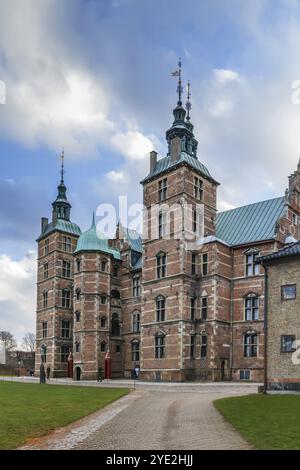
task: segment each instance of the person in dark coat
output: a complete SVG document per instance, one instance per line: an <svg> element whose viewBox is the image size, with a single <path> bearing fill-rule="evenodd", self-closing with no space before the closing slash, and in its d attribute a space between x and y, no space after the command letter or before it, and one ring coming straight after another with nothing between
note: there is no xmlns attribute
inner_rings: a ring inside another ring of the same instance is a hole
<svg viewBox="0 0 300 470"><path fill-rule="evenodd" d="M98 382L102 382L103 378L102 368L101 365L98 369L97 380Z"/></svg>
<svg viewBox="0 0 300 470"><path fill-rule="evenodd" d="M46 379L45 368L43 363L41 363L40 368L40 383L46 383Z"/></svg>
<svg viewBox="0 0 300 470"><path fill-rule="evenodd" d="M50 375L51 369L49 365L48 365L46 369L47 376L47 380L51 379L50 378Z"/></svg>

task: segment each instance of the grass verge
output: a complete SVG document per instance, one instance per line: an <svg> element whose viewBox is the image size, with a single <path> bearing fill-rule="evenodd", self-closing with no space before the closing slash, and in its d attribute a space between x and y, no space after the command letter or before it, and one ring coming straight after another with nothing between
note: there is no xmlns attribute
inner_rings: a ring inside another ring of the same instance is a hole
<svg viewBox="0 0 300 470"><path fill-rule="evenodd" d="M56 428L66 425L102 408L112 402L128 393L129 389L92 387L80 386L73 386L38 384L29 384L5 382L0 382L0 449L13 449L23 444L29 439L35 438L47 434Z"/></svg>

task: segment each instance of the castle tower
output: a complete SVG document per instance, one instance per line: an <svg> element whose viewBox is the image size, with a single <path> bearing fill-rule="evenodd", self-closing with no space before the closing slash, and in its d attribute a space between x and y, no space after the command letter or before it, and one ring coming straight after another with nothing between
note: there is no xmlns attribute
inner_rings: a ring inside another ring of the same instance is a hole
<svg viewBox="0 0 300 470"><path fill-rule="evenodd" d="M38 246L37 294L36 337L36 374L39 374L41 361L51 368L51 377L62 377L67 376L67 362L70 350L72 352L73 336L73 253L76 247L77 240L81 232L79 226L70 221L71 205L68 200L66 194L67 189L64 182L64 155L62 151L61 160L61 180L58 186L58 195L52 205L52 219L49 223L48 218L42 217L41 222L41 232L37 240Z"/></svg>
<svg viewBox="0 0 300 470"><path fill-rule="evenodd" d="M198 143L193 133L193 126L190 120L190 91L189 86L186 109L182 106L181 61L178 69L174 74L178 77L178 102L173 112L174 120L171 128L166 133L168 148L167 156L158 160L156 151L150 152L150 172L142 182L146 211L144 219L144 236L141 319L142 334L141 339L141 373L143 378L153 380L184 380L193 376L193 371L197 366L192 355L200 356L200 347L205 354L205 337L201 340L199 330L196 338L196 319L200 306L200 289L198 264L207 271L207 253L199 255L199 244L204 236L215 235L216 201L216 192L218 184L210 174L207 168L198 160L197 153Z"/></svg>
<svg viewBox="0 0 300 470"><path fill-rule="evenodd" d="M121 256L118 250L110 247L108 241L102 234L97 232L94 215L90 229L80 235L74 255L74 322L73 355L74 376L75 380L97 380L98 369L102 368L104 375L105 355L108 350L111 357L112 377L119 377L123 375L123 364L122 355L123 351L121 335L122 331L122 321L120 275Z"/></svg>

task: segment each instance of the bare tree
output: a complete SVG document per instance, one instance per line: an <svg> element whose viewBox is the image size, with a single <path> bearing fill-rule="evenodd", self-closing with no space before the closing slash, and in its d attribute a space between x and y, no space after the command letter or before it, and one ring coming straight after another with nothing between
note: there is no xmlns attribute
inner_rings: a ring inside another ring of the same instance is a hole
<svg viewBox="0 0 300 470"><path fill-rule="evenodd" d="M26 351L33 352L34 352L35 348L35 334L31 332L29 332L25 334L22 340L22 345Z"/></svg>
<svg viewBox="0 0 300 470"><path fill-rule="evenodd" d="M16 348L18 346L14 337L10 332L6 331L0 331L0 341L4 347L5 350L11 350Z"/></svg>

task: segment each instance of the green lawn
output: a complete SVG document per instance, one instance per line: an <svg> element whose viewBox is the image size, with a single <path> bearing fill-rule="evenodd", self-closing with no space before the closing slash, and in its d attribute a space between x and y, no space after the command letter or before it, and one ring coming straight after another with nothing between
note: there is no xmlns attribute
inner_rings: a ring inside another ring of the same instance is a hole
<svg viewBox="0 0 300 470"><path fill-rule="evenodd" d="M251 395L247 396L219 399L213 403L218 410L242 435L256 449L300 449L300 395Z"/></svg>
<svg viewBox="0 0 300 470"><path fill-rule="evenodd" d="M101 408L124 395L128 393L128 389L78 386L49 385L45 384L29 384L5 382L0 382L0 449L13 449L23 444L29 439L35 438L46 434L58 427L63 426Z"/></svg>

